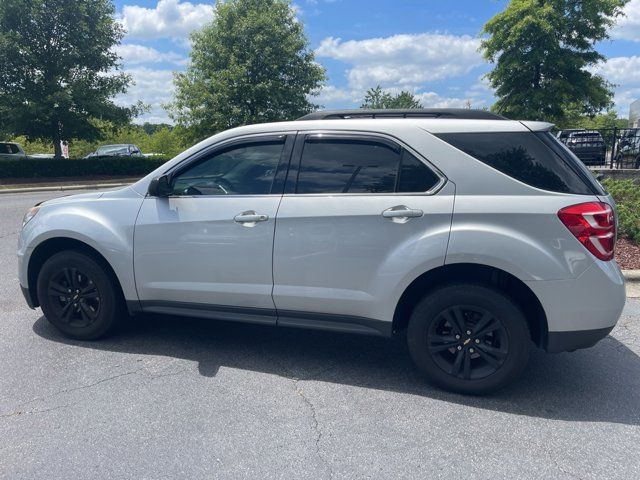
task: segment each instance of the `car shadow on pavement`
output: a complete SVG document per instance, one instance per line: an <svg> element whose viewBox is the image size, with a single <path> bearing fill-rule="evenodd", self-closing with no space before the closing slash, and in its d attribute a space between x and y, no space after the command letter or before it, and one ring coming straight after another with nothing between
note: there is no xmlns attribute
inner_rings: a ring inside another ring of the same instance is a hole
<svg viewBox="0 0 640 480"><path fill-rule="evenodd" d="M324 382L417 395L478 408L513 414L567 421L588 421L640 425L640 357L611 335L592 348L576 352L551 355L534 349L528 367L518 381L494 395L482 397L463 396L442 391L428 384L414 366L402 341L356 335L161 316L147 316L134 319L111 338L93 342L74 341L64 337L41 316L32 327L36 334L46 339L77 347L132 354L165 356L197 362L200 375L213 378L221 367L268 373L296 380Z"/></svg>

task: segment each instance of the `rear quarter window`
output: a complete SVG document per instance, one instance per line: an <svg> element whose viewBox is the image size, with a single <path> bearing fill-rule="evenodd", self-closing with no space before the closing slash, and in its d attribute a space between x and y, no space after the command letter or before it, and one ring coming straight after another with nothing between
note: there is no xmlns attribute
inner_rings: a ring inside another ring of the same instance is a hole
<svg viewBox="0 0 640 480"><path fill-rule="evenodd" d="M578 160L565 155L563 148L554 137L546 132L475 132L471 133L443 133L435 136L497 170L530 186L554 192L589 195L598 194L596 181L585 168L575 164ZM557 150L551 142L557 145Z"/></svg>

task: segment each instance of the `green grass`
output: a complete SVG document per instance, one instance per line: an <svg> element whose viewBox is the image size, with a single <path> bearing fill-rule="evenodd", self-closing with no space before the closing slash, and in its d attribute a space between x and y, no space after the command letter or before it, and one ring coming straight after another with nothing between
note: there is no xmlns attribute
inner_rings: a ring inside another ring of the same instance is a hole
<svg viewBox="0 0 640 480"><path fill-rule="evenodd" d="M640 184L631 180L621 180L605 179L602 183L607 190L613 197L617 205L619 224L618 235L631 241L640 246Z"/></svg>

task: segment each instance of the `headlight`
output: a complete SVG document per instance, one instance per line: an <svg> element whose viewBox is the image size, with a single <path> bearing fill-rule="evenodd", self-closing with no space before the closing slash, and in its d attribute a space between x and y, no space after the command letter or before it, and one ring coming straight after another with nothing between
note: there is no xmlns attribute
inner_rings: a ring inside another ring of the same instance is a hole
<svg viewBox="0 0 640 480"><path fill-rule="evenodd" d="M22 225L23 228L32 218L34 218L40 209L40 206L35 206L31 208L30 208L28 212L24 215Z"/></svg>

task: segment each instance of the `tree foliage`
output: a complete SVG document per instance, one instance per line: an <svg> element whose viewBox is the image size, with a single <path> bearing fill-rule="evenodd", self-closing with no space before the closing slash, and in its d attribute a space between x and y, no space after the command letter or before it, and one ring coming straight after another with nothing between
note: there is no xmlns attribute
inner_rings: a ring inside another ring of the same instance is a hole
<svg viewBox="0 0 640 480"><path fill-rule="evenodd" d="M402 91L395 95L383 90L380 85L379 85L374 88L369 89L366 93L363 103L360 108L369 109L406 109L423 108L423 107L419 100L409 91Z"/></svg>
<svg viewBox="0 0 640 480"><path fill-rule="evenodd" d="M288 2L284 0L231 0L216 3L214 19L210 24L191 35L192 47L187 72L175 74L176 93L174 102L168 107L174 120L190 129L195 138L202 138L224 129L244 124L293 119L311 111L317 107L309 102L309 96L317 93L325 78L325 70L316 63L301 24L296 18Z"/></svg>
<svg viewBox="0 0 640 480"><path fill-rule="evenodd" d="M122 39L123 31L114 18L114 5L108 0L1 0L0 5L0 106L0 118L3 123L1 130L35 139L47 139L53 142L59 157L59 140L76 138L92 140L100 137L101 132L92 119L99 118L117 125L128 123L138 109L118 106L112 101L112 96L125 91L131 79L123 73L111 73L118 65L119 60L112 48Z"/></svg>
<svg viewBox="0 0 640 480"><path fill-rule="evenodd" d="M494 69L488 74L488 78L498 97L494 110L508 117L514 118L562 121L567 115L570 108L577 108L580 115L593 115L612 105L611 85L601 77L590 72L590 68L605 58L593 48L595 42L608 38L608 31L628 0L511 0L506 9L491 19L484 27L483 32L489 36L482 43L481 48L486 59L495 63Z"/></svg>
<svg viewBox="0 0 640 480"><path fill-rule="evenodd" d="M555 124L559 129L578 128L582 128L591 130L604 129L611 129L615 128L622 129L628 128L629 122L627 118L620 118L615 110L610 109L603 113L591 116L580 114L580 108L569 105L565 112L565 118Z"/></svg>
<svg viewBox="0 0 640 480"><path fill-rule="evenodd" d="M71 140L69 146L70 158L81 158L92 152L96 151L99 146L109 144L136 144L145 154L150 153L159 154L166 158L173 157L190 146L187 133L180 127L174 127L164 124L151 124L147 123L143 125L128 125L115 130L99 125L100 129L105 132L101 141ZM36 139L30 140L23 136L15 136L9 139L21 144L27 154L54 153L51 145Z"/></svg>

